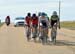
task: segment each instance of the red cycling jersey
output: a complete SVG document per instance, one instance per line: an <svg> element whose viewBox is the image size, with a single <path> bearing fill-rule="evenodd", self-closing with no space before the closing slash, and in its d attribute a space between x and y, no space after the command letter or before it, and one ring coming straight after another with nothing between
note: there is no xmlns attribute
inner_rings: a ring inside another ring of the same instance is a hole
<svg viewBox="0 0 75 54"><path fill-rule="evenodd" d="M32 17L26 16L25 20L28 26L30 26L31 18Z"/></svg>
<svg viewBox="0 0 75 54"><path fill-rule="evenodd" d="M32 17L32 25L38 25L38 17Z"/></svg>

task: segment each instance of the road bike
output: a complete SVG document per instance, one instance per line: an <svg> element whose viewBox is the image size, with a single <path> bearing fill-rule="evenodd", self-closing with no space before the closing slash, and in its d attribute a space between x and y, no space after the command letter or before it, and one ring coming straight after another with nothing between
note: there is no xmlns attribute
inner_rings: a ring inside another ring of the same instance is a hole
<svg viewBox="0 0 75 54"><path fill-rule="evenodd" d="M32 37L35 43L36 41L36 37L37 39L38 33L37 27L36 24L33 28L32 35L33 33L33 37Z"/></svg>
<svg viewBox="0 0 75 54"><path fill-rule="evenodd" d="M26 33L27 41L30 41L31 37L31 28L30 27L26 27Z"/></svg>
<svg viewBox="0 0 75 54"><path fill-rule="evenodd" d="M55 43L56 45L56 41L57 31L57 24L55 23L52 28L51 31L51 39L54 45Z"/></svg>
<svg viewBox="0 0 75 54"><path fill-rule="evenodd" d="M41 37L42 43L43 45L47 44L48 35L47 32L47 28L43 27L42 26Z"/></svg>

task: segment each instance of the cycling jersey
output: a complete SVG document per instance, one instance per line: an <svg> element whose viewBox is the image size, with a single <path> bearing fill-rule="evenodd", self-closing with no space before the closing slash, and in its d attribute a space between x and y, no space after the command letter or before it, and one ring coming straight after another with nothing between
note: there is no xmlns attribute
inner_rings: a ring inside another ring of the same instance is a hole
<svg viewBox="0 0 75 54"><path fill-rule="evenodd" d="M39 19L39 23L42 25L39 26L48 27L48 20L49 19L40 17Z"/></svg>
<svg viewBox="0 0 75 54"><path fill-rule="evenodd" d="M52 15L51 18L51 20L55 20L54 21L59 19L60 18L56 15Z"/></svg>
<svg viewBox="0 0 75 54"><path fill-rule="evenodd" d="M51 27L53 27L54 23L57 23L59 19L60 18L56 15L52 15L51 18Z"/></svg>
<svg viewBox="0 0 75 54"><path fill-rule="evenodd" d="M38 17L32 17L32 25L38 25Z"/></svg>
<svg viewBox="0 0 75 54"><path fill-rule="evenodd" d="M29 25L30 27L31 17L27 16L26 16L25 20L28 27Z"/></svg>

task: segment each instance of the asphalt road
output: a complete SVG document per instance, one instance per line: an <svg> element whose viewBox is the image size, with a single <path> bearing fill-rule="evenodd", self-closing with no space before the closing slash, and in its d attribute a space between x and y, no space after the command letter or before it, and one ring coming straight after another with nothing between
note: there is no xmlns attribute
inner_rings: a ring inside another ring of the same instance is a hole
<svg viewBox="0 0 75 54"><path fill-rule="evenodd" d="M24 27L17 27L15 28L12 23L8 28L5 24L0 28L0 54L75 54L75 30L70 30L62 28L61 30L58 30L57 41L56 45L52 45L51 42L47 45L43 45L40 43L39 42L35 43L34 42L32 39L30 42L27 42L25 34L25 30ZM50 33L49 34L50 36Z"/></svg>

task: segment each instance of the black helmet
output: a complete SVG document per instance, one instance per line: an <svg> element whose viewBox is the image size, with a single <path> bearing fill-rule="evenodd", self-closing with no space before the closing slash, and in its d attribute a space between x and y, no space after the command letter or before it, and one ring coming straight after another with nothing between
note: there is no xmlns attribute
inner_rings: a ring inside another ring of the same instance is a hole
<svg viewBox="0 0 75 54"><path fill-rule="evenodd" d="M10 18L10 16L7 16L7 18Z"/></svg>
<svg viewBox="0 0 75 54"><path fill-rule="evenodd" d="M37 19L38 18L35 13L32 15L32 19Z"/></svg>
<svg viewBox="0 0 75 54"><path fill-rule="evenodd" d="M36 14L34 12L33 17L36 17Z"/></svg>
<svg viewBox="0 0 75 54"><path fill-rule="evenodd" d="M27 16L31 16L31 13L28 13Z"/></svg>

